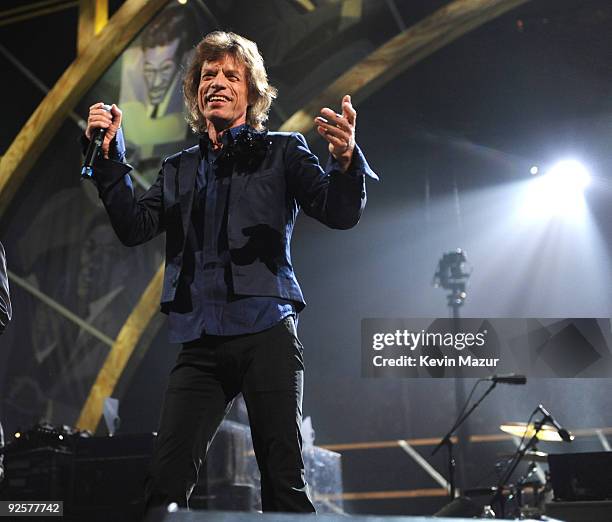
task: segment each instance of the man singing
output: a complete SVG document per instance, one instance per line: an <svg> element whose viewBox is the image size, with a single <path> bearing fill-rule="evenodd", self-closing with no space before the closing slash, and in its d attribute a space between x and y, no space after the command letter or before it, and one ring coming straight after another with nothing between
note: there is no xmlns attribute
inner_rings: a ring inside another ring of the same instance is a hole
<svg viewBox="0 0 612 522"><path fill-rule="evenodd" d="M156 446L146 487L148 507L174 502L186 506L210 443L237 394L242 393L247 407L256 457L261 474L262 507L264 511L314 512L304 478L300 430L302 411L303 349L296 333L296 317L306 304L292 268L289 243L299 209L330 227L345 230L357 224L366 202L365 176L376 178L355 141L356 113L347 94L342 101L342 115L324 107L315 122L319 134L327 140L330 156L325 172L299 133L266 132L263 127L276 91L269 83L263 61L255 43L233 33L216 31L205 36L198 45L184 79L183 90L191 127L200 137L199 145L166 158L154 186L136 200L122 150L121 112L115 104L108 113L99 102L90 108L86 137L97 128L107 129L103 147L104 155L94 166L94 179L116 233L125 245L138 245L166 231L166 263L161 303L162 311L168 314L169 341L183 344L166 389Z"/></svg>

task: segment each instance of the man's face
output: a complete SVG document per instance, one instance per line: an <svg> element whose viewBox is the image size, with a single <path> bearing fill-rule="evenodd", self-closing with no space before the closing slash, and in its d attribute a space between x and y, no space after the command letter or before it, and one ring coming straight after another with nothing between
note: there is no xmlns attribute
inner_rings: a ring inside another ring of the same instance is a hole
<svg viewBox="0 0 612 522"><path fill-rule="evenodd" d="M220 59L203 63L201 70L198 98L199 109L204 118L218 128L229 128L246 123L246 116L248 104L248 88L245 65L230 55L226 55Z"/></svg>
<svg viewBox="0 0 612 522"><path fill-rule="evenodd" d="M144 58L144 76L148 92L150 103L156 106L162 102L171 84L177 70L177 59L176 54L179 44L178 38L168 44L151 48L145 48L143 52Z"/></svg>

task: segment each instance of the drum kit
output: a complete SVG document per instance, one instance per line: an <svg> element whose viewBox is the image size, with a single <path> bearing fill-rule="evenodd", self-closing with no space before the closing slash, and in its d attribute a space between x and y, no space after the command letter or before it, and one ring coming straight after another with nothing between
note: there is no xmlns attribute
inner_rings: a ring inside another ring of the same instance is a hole
<svg viewBox="0 0 612 522"><path fill-rule="evenodd" d="M536 446L537 442L565 442L555 426L537 423L513 422L503 423L499 428L503 432L518 438L522 441L527 440L531 441L522 452L500 455L500 466L507 467L513 463L517 465L521 462L529 464L521 477L515 480L514 484L505 484L500 488L477 488L465 490L463 494L473 497L493 495L505 507L506 515L512 514L521 518L539 519L544 513L544 504L552 499L552 487L548 473L543 474L537 464L548 464L548 453L538 450Z"/></svg>

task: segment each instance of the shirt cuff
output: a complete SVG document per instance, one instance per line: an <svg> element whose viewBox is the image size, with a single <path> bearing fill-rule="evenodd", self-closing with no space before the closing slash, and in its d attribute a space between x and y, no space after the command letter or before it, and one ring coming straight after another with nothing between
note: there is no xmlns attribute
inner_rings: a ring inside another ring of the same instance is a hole
<svg viewBox="0 0 612 522"><path fill-rule="evenodd" d="M379 182L379 176L372 170L359 146L356 143L349 166L345 174L355 177L363 175ZM330 154L326 167L326 172L336 171L340 171L342 170L338 161Z"/></svg>

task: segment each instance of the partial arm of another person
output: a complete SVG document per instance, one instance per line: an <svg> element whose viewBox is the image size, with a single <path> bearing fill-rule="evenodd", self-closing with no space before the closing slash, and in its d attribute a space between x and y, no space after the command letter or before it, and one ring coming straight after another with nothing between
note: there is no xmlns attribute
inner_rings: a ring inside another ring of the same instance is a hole
<svg viewBox="0 0 612 522"><path fill-rule="evenodd" d="M0 242L0 335L2 334L6 327L12 316L12 309L10 300L8 276L7 272L6 255L2 244Z"/></svg>
<svg viewBox="0 0 612 522"><path fill-rule="evenodd" d="M102 102L91 105L85 137L90 140L95 129L105 128L106 132L102 146L103 158L99 158L94 164L94 180L113 227L121 242L127 246L134 246L150 240L165 229L163 218L163 165L155 183L140 197L136 198L134 188L129 173L133 168L124 162L125 156L125 147L121 130L122 113L118 107L113 104L110 112L105 110Z"/></svg>
<svg viewBox="0 0 612 522"><path fill-rule="evenodd" d="M0 452L0 484L3 482L5 474L4 465L3 466L4 460L4 456L3 452ZM0 450L3 450L5 445L4 434L1 422L0 425Z"/></svg>

